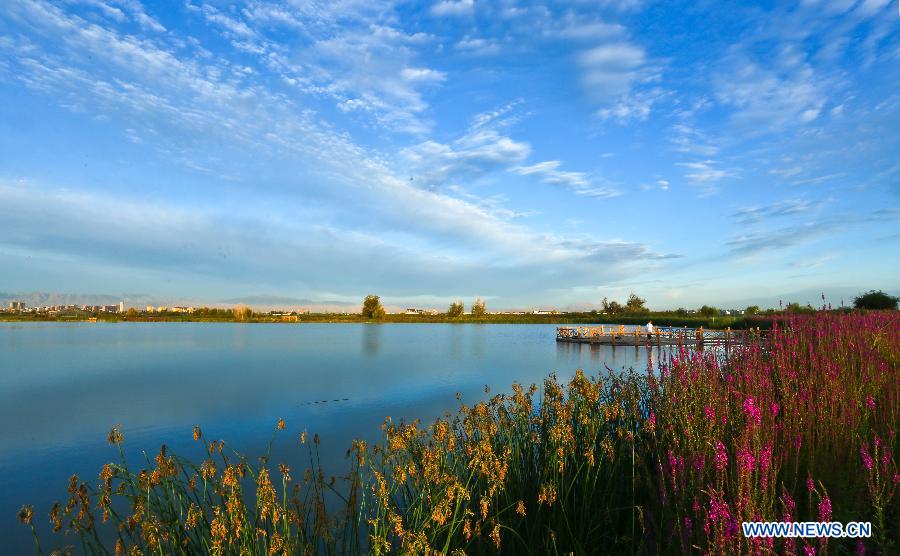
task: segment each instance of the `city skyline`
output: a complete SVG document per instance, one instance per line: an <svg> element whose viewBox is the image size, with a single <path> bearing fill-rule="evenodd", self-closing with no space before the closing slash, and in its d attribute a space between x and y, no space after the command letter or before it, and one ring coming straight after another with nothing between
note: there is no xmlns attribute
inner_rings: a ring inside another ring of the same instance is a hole
<svg viewBox="0 0 900 556"><path fill-rule="evenodd" d="M637 292L654 310L712 305L777 307L779 300L818 304L822 292L834 305L870 289L900 292L900 263L894 255L900 240L900 166L896 156L900 123L900 19L892 2L872 0L745 6L739 3L584 2L442 1L424 3L275 1L158 3L133 0L11 0L0 8L0 290L10 292L140 292L140 304L222 304L275 299L354 304L371 292L396 307L445 307L449 300L483 298L495 309L531 307L584 308Z"/></svg>

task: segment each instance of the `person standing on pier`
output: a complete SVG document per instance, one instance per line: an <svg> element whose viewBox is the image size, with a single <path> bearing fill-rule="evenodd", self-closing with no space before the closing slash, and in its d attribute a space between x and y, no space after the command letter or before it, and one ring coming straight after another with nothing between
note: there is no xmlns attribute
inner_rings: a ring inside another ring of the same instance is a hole
<svg viewBox="0 0 900 556"><path fill-rule="evenodd" d="M647 338L650 339L654 333L655 331L652 321L648 321L647 325L646 326Z"/></svg>

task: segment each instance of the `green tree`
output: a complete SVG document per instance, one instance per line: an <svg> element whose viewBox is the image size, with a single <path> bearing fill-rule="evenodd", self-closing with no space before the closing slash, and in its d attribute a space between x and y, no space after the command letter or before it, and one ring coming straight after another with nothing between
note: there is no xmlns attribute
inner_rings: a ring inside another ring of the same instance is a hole
<svg viewBox="0 0 900 556"><path fill-rule="evenodd" d="M367 319L380 319L384 317L385 311L380 301L380 296L369 294L364 300L362 308L362 316Z"/></svg>
<svg viewBox="0 0 900 556"><path fill-rule="evenodd" d="M810 305L802 306L796 302L789 302L785 308L785 312L797 314L811 314L815 312L815 309Z"/></svg>
<svg viewBox="0 0 900 556"><path fill-rule="evenodd" d="M631 293L626 303L626 311L630 313L638 313L649 312L645 305L646 300L640 297L633 293Z"/></svg>
<svg viewBox="0 0 900 556"><path fill-rule="evenodd" d="M456 300L450 304L448 310L447 315L454 318L462 316L464 312L464 308L463 304L461 300Z"/></svg>
<svg viewBox="0 0 900 556"><path fill-rule="evenodd" d="M624 312L625 308L620 304L616 301L612 301L607 304L606 312L611 314L615 314Z"/></svg>
<svg viewBox="0 0 900 556"><path fill-rule="evenodd" d="M249 320L252 316L252 311L249 306L241 304L234 307L233 310L233 318L235 321L242 322Z"/></svg>
<svg viewBox="0 0 900 556"><path fill-rule="evenodd" d="M713 317L719 315L719 310L713 306L704 305L698 310L699 314L705 317Z"/></svg>
<svg viewBox="0 0 900 556"><path fill-rule="evenodd" d="M683 317L687 315L687 311L684 307L679 307L674 311L676 315Z"/></svg>
<svg viewBox="0 0 900 556"><path fill-rule="evenodd" d="M900 298L887 294L881 291L870 290L854 298L854 307L858 309L880 310L891 309L896 309Z"/></svg>
<svg viewBox="0 0 900 556"><path fill-rule="evenodd" d="M760 307L756 305L750 305L752 306L748 306L745 310L745 314L748 315L755 315L759 314L760 310Z"/></svg>
<svg viewBox="0 0 900 556"><path fill-rule="evenodd" d="M485 306L486 307L484 300L480 298L476 298L472 306L471 311L472 316L481 317L486 314Z"/></svg>

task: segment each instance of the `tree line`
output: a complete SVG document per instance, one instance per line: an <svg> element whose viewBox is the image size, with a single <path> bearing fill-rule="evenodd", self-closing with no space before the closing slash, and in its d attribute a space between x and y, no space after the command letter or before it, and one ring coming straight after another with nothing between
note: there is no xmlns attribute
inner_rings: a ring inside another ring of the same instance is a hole
<svg viewBox="0 0 900 556"><path fill-rule="evenodd" d="M600 304L600 310L603 314L638 315L652 313L646 306L646 299L632 292L624 303L604 297ZM900 298L889 295L880 290L870 290L854 298L853 307L857 309L876 310L897 309ZM762 309L757 305L751 305L743 309L743 314L748 316L767 315L785 312L790 313L811 313L818 310L808 304L803 306L795 302L789 302L785 305L781 303L779 309ZM378 295L370 294L363 301L362 316L367 319L379 320L387 314ZM457 299L451 303L444 314L448 317L455 318L461 317L466 313L462 300ZM471 307L470 316L479 317L486 315L486 305L484 299L476 298ZM693 312L707 318L718 316L721 311L717 307L705 304ZM681 307L672 311L661 311L681 317L688 316L692 312ZM598 310L589 311L596 314Z"/></svg>
<svg viewBox="0 0 900 556"><path fill-rule="evenodd" d="M371 294L366 296L363 302L361 314L363 318L377 320L383 318L386 313L384 308L378 295ZM462 300L457 299L450 304L445 314L449 317L456 318L465 315L465 308ZM479 317L486 315L486 304L484 300L480 298L476 298L473 303L470 310L470 316Z"/></svg>

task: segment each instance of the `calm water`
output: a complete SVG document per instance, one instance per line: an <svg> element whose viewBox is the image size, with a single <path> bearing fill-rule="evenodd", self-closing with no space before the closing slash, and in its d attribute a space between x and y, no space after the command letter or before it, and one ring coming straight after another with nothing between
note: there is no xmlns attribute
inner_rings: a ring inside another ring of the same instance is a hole
<svg viewBox="0 0 900 556"><path fill-rule="evenodd" d="M207 438L224 438L229 446L249 455L261 454L277 420L283 416L288 425L276 447L276 461L296 461L295 469L303 469L303 455L290 440L302 430L320 433L326 465L343 470L343 455L353 438L377 438L384 417L431 419L455 408L457 391L468 404L485 397L484 386L507 392L512 382L539 383L552 371L565 380L579 368L594 373L608 367L643 369L656 353L644 348L556 344L554 325L351 324L253 325L194 323L110 324L68 323L0 323L0 541L6 554L31 551L31 537L14 515L24 501L35 504L36 520L43 528L51 502L63 499L69 475L75 473L95 484L100 465L115 458L115 452L104 440L112 424L121 424L131 462L137 462L144 449L152 457L164 442L172 450L199 459L200 452L190 436L194 424L200 424Z"/></svg>

